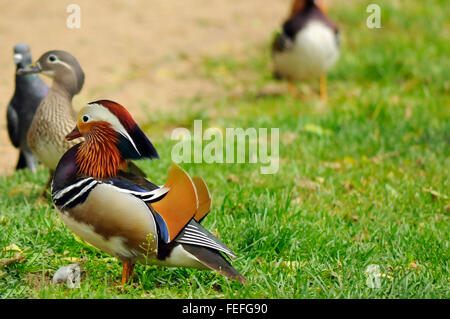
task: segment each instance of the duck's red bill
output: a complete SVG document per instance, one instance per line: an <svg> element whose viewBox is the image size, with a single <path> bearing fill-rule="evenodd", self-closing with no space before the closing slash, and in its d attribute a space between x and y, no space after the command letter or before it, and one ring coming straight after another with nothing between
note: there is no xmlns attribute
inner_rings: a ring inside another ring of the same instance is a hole
<svg viewBox="0 0 450 319"><path fill-rule="evenodd" d="M81 137L81 135L79 131L77 126L67 135L66 135L65 139L69 141L80 137Z"/></svg>

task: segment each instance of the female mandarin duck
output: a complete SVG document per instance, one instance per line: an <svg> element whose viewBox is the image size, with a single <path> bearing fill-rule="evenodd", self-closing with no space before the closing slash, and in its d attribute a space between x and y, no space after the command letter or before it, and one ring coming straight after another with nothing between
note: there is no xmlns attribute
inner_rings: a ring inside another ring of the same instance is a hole
<svg viewBox="0 0 450 319"><path fill-rule="evenodd" d="M319 0L294 0L290 16L283 25L281 33L276 36L272 48L274 68L274 73L277 78L284 78L290 81L303 80L315 77L320 77L320 94L322 99L327 100L326 83L326 73L335 63L339 56L339 35L338 30L334 23L328 19L325 13L325 8ZM289 82L291 89L294 86Z"/></svg>
<svg viewBox="0 0 450 319"><path fill-rule="evenodd" d="M198 177L191 179L187 173L174 164L170 169L167 182L163 187L156 186L144 178L123 170L127 159L155 158L156 150L123 106L111 101L101 100L89 104L80 111L77 125L73 131L66 136L68 140L83 136L85 141L74 146L63 155L56 169L52 184L52 199L66 225L76 234L91 244L123 261L122 285L127 282L137 261L160 265L215 270L230 278L243 282L244 278L231 265L222 253L230 257L235 257L234 253L218 239L199 224L210 210L211 200L206 184Z"/></svg>
<svg viewBox="0 0 450 319"><path fill-rule="evenodd" d="M65 135L69 133L76 124L76 113L73 109L72 104L72 98L81 91L84 81L84 74L82 69L76 58L66 51L57 50L53 50L45 53L39 58L35 64L18 70L17 73L20 75L26 74L41 73L52 78L53 82L49 93L42 101L36 111L27 134L27 139L29 147L38 160L50 169L50 178L48 184L50 183L53 172L55 170L59 160L65 152L79 141L68 141L64 139Z"/></svg>

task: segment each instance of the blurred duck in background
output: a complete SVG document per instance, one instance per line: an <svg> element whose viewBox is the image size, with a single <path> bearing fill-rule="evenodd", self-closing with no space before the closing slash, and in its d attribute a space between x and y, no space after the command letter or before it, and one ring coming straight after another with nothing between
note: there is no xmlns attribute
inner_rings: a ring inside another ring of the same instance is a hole
<svg viewBox="0 0 450 319"><path fill-rule="evenodd" d="M315 0L294 0L292 6L290 15L284 23L282 27L282 31L276 35L273 43L272 50L274 69L274 76L279 79L287 79L289 86L291 92L296 92L293 82L299 80L305 80L316 77L320 77L320 95L323 100L327 100L326 77L326 73L336 62L339 56L339 33L335 24L326 16L326 12L323 1Z"/></svg>
<svg viewBox="0 0 450 319"><path fill-rule="evenodd" d="M27 168L35 172L37 162L27 143L27 134L35 113L40 103L49 92L49 88L40 78L37 74L25 74L21 75L17 74L17 70L24 68L32 63L32 59L30 47L25 43L17 43L14 47L14 62L16 66L15 84L15 88L13 96L7 107L7 126L10 139L12 143L20 151L18 161L16 165L16 170Z"/></svg>

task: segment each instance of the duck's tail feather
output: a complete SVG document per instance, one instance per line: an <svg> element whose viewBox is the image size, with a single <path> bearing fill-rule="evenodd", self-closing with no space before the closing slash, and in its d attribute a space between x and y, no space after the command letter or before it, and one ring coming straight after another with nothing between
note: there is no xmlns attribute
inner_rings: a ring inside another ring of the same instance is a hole
<svg viewBox="0 0 450 319"><path fill-rule="evenodd" d="M241 283L245 283L246 279L235 268L216 250L204 247L187 244L182 244L183 248L188 252L194 256L203 264L209 268L216 271L225 276L233 280L235 280Z"/></svg>

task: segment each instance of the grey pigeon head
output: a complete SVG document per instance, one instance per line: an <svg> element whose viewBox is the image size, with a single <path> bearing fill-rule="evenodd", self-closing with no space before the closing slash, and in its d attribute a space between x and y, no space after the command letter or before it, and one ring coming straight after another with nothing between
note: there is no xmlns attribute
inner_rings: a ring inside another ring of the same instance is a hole
<svg viewBox="0 0 450 319"><path fill-rule="evenodd" d="M32 63L32 59L31 52L29 45L25 43L17 43L14 47L14 63L16 64L17 68L23 68L31 64Z"/></svg>
<svg viewBox="0 0 450 319"><path fill-rule="evenodd" d="M52 50L43 54L37 61L34 66L31 66L18 70L18 74L41 73L50 77L60 86L65 88L72 96L80 92L84 83L84 73L79 63L73 55L65 51L59 50Z"/></svg>

